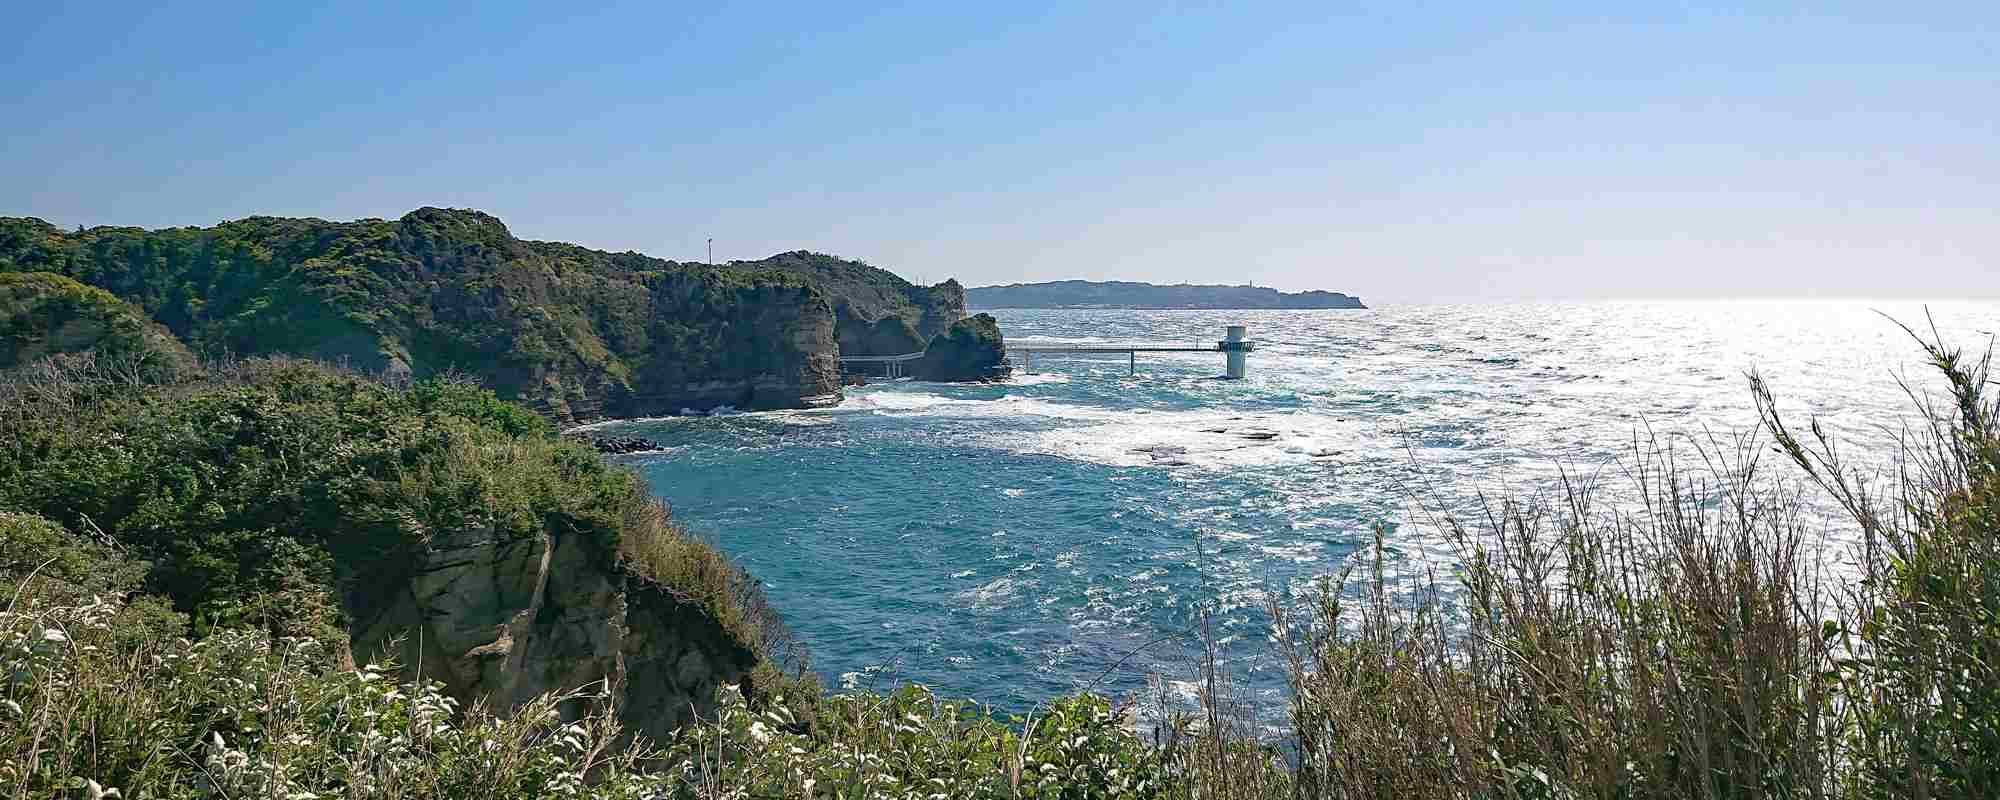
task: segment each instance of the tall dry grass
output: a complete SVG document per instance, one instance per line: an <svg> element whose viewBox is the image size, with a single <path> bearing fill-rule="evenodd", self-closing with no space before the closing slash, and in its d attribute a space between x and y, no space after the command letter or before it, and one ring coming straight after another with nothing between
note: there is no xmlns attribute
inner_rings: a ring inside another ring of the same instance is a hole
<svg viewBox="0 0 2000 800"><path fill-rule="evenodd" d="M1772 386L1752 378L1764 425L1741 438L1651 440L1602 480L1566 473L1551 502L1494 502L1477 515L1434 518L1456 551L1458 568L1450 575L1391 576L1381 539L1360 567L1325 581L1303 610L1270 604L1291 686L1290 796L1523 798L2000 797L2000 584L2000 445L1987 365L1933 340L1922 345L1951 395L1934 406L1912 391L1922 425L1905 435L1895 470L1882 478L1851 465L1830 433L1810 422L1801 435L1777 409ZM1206 796L1222 796L1246 779L1219 773ZM1859 545L1829 541L1831 532L1858 533ZM1627 503L1600 503L1608 487Z"/></svg>

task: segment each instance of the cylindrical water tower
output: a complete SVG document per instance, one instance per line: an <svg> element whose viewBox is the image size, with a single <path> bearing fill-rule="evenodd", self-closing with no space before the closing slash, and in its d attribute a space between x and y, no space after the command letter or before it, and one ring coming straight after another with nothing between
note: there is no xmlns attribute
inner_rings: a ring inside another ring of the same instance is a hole
<svg viewBox="0 0 2000 800"><path fill-rule="evenodd" d="M1247 328L1243 325L1231 325L1226 328L1225 340L1218 342L1218 348L1225 353L1226 364L1225 377L1232 379L1244 379L1247 373L1247 353L1254 350L1254 343L1246 339Z"/></svg>

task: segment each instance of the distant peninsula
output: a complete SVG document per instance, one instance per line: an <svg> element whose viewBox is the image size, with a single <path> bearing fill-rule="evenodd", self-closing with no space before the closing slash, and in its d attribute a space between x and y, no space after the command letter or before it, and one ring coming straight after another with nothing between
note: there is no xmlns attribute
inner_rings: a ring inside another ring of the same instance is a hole
<svg viewBox="0 0 2000 800"><path fill-rule="evenodd" d="M978 308L1109 308L1134 309L1365 309L1358 297L1327 291L1284 293L1268 287L1188 284L1158 285L1143 282L1066 280L1060 281L967 288L966 305Z"/></svg>

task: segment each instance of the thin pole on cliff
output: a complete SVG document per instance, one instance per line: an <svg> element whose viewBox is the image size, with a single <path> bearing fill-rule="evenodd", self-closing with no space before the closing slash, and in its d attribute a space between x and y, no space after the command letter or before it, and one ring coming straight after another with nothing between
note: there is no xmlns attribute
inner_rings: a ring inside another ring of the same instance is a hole
<svg viewBox="0 0 2000 800"><path fill-rule="evenodd" d="M714 263L713 256L713 237L707 239L707 262L712 265Z"/></svg>

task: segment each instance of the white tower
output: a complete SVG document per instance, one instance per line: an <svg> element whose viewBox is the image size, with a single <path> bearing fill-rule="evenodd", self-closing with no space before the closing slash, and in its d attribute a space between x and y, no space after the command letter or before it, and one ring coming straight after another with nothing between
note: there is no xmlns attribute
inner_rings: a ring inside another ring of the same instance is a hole
<svg viewBox="0 0 2000 800"><path fill-rule="evenodd" d="M1225 339L1218 343L1218 348L1225 353L1226 365L1225 376L1230 379L1244 379L1247 373L1247 353L1254 349L1254 343L1246 340L1246 326L1242 325L1227 326Z"/></svg>

